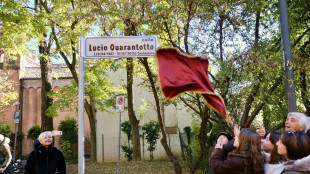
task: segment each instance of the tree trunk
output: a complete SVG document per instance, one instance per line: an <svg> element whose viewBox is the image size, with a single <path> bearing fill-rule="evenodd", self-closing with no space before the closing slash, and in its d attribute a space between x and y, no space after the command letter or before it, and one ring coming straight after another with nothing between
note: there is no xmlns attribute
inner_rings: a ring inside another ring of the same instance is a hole
<svg viewBox="0 0 310 174"><path fill-rule="evenodd" d="M90 138L91 144L90 142L91 150L91 161L96 161L97 157L96 154L96 130L95 123L96 121L94 107L95 109L94 103L92 98L90 96L90 100L88 103L85 99L84 103L85 109L89 119L90 127Z"/></svg>
<svg viewBox="0 0 310 174"><path fill-rule="evenodd" d="M133 64L133 59L131 58L127 58L127 62L126 66L127 72L127 85L128 105L128 113L130 124L132 128L133 149L133 160L136 161L141 160L141 149L140 145L139 128L139 120L137 120L134 109L133 104L133 98L134 100L133 91ZM133 22L130 18L126 17L123 19L126 26L125 33L126 31L126 36L136 36L137 34L135 26L136 26L134 22Z"/></svg>
<svg viewBox="0 0 310 174"><path fill-rule="evenodd" d="M202 112L201 120L202 119L200 127L200 130L198 136L199 142L201 149L199 158L198 158L193 166L190 170L191 173L194 174L195 172L198 168L200 164L203 159L204 156L207 161L208 157L208 155L207 157L208 152L206 144L206 140L207 134L206 130L208 121L208 118L206 114L208 109L206 106L203 114Z"/></svg>
<svg viewBox="0 0 310 174"><path fill-rule="evenodd" d="M53 129L53 118L47 116L46 112L49 106L51 106L53 102L53 98L49 97L47 94L52 91L52 61L49 54L44 41L43 40L40 44L39 48L39 52L41 56L40 58L41 78L42 82L41 99L42 104L41 105L41 127L42 131L52 131Z"/></svg>
<svg viewBox="0 0 310 174"><path fill-rule="evenodd" d="M127 58L127 62L126 66L127 72L127 85L128 103L128 113L130 124L132 128L133 147L133 160L136 161L141 160L140 140L139 133L139 122L136 117L135 114L133 104L133 88L132 90L133 82L133 59L131 58Z"/></svg>
<svg viewBox="0 0 310 174"><path fill-rule="evenodd" d="M161 129L162 135L161 143L166 152L166 153L170 160L174 165L175 173L177 174L181 174L182 172L182 168L177 159L173 154L167 143L167 139L165 130L162 117L161 114L160 106L156 88L155 87L155 83L152 77L153 77L152 73L149 67L147 60L147 58L141 58L140 60L144 66L146 70L150 82L152 89L152 90L156 104L156 108L159 124Z"/></svg>
<svg viewBox="0 0 310 174"><path fill-rule="evenodd" d="M84 107L90 122L90 126L91 146L91 161L96 161L97 157L96 156L96 139L95 120L95 114L94 109L95 111L95 106L88 101L86 100L84 100ZM60 44L56 34L55 29L56 28L52 27L52 31L56 44L57 49L64 60L72 75L74 80L78 85L79 82L77 72L75 68L76 64L77 64L77 60L75 46L74 48L75 43L71 40L72 48L71 46L72 52L72 63L70 63L69 59L64 52L62 52L60 48ZM90 97L90 101L92 101L91 95Z"/></svg>

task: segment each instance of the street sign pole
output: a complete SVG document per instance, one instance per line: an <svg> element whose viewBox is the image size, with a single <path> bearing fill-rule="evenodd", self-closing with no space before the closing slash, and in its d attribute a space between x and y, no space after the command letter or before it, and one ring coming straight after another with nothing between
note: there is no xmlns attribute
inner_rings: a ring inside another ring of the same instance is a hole
<svg viewBox="0 0 310 174"><path fill-rule="evenodd" d="M157 36L131 36L109 37L89 37L79 36L79 48L80 52L79 63L79 85L78 83L79 90L78 123L79 124L78 131L78 174L85 174L84 140L84 96L85 84L84 78L85 74L85 69L84 60L87 58L110 58L141 57L154 57L155 55L158 44L157 41ZM120 109L119 112L124 112L124 98L122 95L119 101L121 106L122 107L116 107ZM120 160L120 148L119 150L119 162ZM120 116L120 127L121 125L121 114ZM121 136L121 127L119 133ZM120 146L120 139L119 141L119 148ZM118 171L119 173L119 166Z"/></svg>
<svg viewBox="0 0 310 174"><path fill-rule="evenodd" d="M79 116L78 123L79 121L78 128L78 174L84 174L85 172L85 166L84 147L84 86L85 88L84 83L84 52L85 54L83 47L84 49L84 36L80 36L80 51L79 70L79 85L78 83L79 89L79 103L78 116Z"/></svg>
<svg viewBox="0 0 310 174"><path fill-rule="evenodd" d="M17 135L18 127L18 123L16 123L15 126L15 137L14 146L13 157L13 161L15 161L16 147Z"/></svg>
<svg viewBox="0 0 310 174"><path fill-rule="evenodd" d="M118 154L118 165L117 174L121 173L120 172L120 157L121 141L121 112L124 112L125 98L124 96L118 96L116 99L116 112L119 112L120 113L119 126L119 139Z"/></svg>
<svg viewBox="0 0 310 174"><path fill-rule="evenodd" d="M121 173L120 172L120 148L121 144L120 146L121 142L121 112L120 112L119 127L119 140L118 155L118 167L117 174Z"/></svg>
<svg viewBox="0 0 310 174"><path fill-rule="evenodd" d="M20 111L18 110L17 109L14 113L14 117L15 129L15 139L14 144L13 157L13 161L15 161L16 149L17 136L18 128L19 121L20 115Z"/></svg>

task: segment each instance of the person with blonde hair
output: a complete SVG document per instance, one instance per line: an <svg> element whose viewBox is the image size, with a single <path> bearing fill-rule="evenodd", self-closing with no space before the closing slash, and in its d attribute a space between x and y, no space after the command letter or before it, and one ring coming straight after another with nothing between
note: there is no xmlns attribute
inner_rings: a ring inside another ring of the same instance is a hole
<svg viewBox="0 0 310 174"><path fill-rule="evenodd" d="M54 173L61 174L65 174L66 172L66 165L64 157L61 151L51 145L53 140L52 134L50 131L46 131L41 133L38 138L40 143L37 148L34 149L30 154L28 158L27 162L25 166L25 174L56 174Z"/></svg>
<svg viewBox="0 0 310 174"><path fill-rule="evenodd" d="M6 167L8 166L12 159L12 157L9 144L10 140L9 138L5 137L1 134L0 135L0 173L3 173Z"/></svg>

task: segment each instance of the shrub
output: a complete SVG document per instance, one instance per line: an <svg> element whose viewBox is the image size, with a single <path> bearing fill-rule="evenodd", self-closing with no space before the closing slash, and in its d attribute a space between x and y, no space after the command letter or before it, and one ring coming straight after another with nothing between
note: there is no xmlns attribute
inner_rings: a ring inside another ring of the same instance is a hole
<svg viewBox="0 0 310 174"><path fill-rule="evenodd" d="M0 132L3 136L8 137L12 131L12 127L10 122L8 121L2 121L4 122L0 122Z"/></svg>
<svg viewBox="0 0 310 174"><path fill-rule="evenodd" d="M78 131L77 122L74 118L68 117L63 120L61 120L59 126L58 125L58 130L62 131L62 135L60 137L60 142L62 147L64 151L64 155L67 160L71 160L75 159L76 156L77 158L77 150L72 149L77 142L78 140Z"/></svg>
<svg viewBox="0 0 310 174"><path fill-rule="evenodd" d="M39 136L42 131L40 126L39 125L35 125L31 127L28 131L27 135L27 139L34 140L36 140Z"/></svg>
<svg viewBox="0 0 310 174"><path fill-rule="evenodd" d="M19 148L20 150L19 146L20 148L20 143L24 137L25 136L23 132L19 131L17 131L17 135L16 150L15 157L16 157L18 153L19 155ZM14 149L15 135L15 131L14 133L11 133L9 137L10 138L10 142L9 144L13 151ZM12 154L13 156L13 153Z"/></svg>
<svg viewBox="0 0 310 174"><path fill-rule="evenodd" d="M156 146L157 139L159 139L159 135L160 129L159 123L155 121L152 121L146 124L142 127L143 132L146 134L147 143L149 144L148 150L150 151L150 157L151 161L152 161L154 157L153 154L154 151Z"/></svg>
<svg viewBox="0 0 310 174"><path fill-rule="evenodd" d="M121 147L124 153L125 153L125 157L130 161L132 160L133 149L131 148L130 144L132 144L132 131L131 126L129 122L130 121L126 121L121 124L121 128L122 132L123 132L127 135L128 145L129 146L123 145L121 145Z"/></svg>

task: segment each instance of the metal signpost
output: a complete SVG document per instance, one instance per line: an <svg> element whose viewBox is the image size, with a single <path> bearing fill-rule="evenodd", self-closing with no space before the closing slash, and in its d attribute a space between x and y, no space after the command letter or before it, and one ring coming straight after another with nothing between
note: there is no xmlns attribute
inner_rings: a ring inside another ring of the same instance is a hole
<svg viewBox="0 0 310 174"><path fill-rule="evenodd" d="M120 113L119 126L119 140L118 155L118 168L117 173L119 174L120 170L120 154L121 138L121 112L124 112L124 108L125 98L124 96L120 96L116 98L116 112L119 112Z"/></svg>
<svg viewBox="0 0 310 174"><path fill-rule="evenodd" d="M14 112L14 116L15 130L15 136L14 147L13 154L14 152L13 157L13 161L15 161L16 147L17 137L18 127L20 116L20 110L18 110Z"/></svg>
<svg viewBox="0 0 310 174"><path fill-rule="evenodd" d="M84 59L87 58L115 58L138 57L154 57L156 52L157 46L158 44L156 36L130 36L108 37L88 37L80 36L79 47L80 52L79 67L79 107L78 112L79 120L78 135L78 174L85 174L85 168L84 145L84 90L85 86L84 79L84 70L85 72Z"/></svg>

